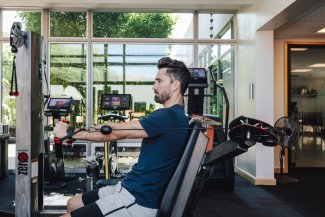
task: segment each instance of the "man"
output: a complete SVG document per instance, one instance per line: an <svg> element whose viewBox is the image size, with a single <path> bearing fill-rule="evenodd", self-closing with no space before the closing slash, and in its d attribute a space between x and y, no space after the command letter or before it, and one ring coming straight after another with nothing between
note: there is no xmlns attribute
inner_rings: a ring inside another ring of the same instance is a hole
<svg viewBox="0 0 325 217"><path fill-rule="evenodd" d="M114 186L110 186L88 192L73 197L68 201L67 208L68 213L63 217L102 216L130 217L136 216L143 217L156 216L162 196L167 184L177 165L182 153L187 137L188 120L184 112L184 94L186 90L190 79L190 75L189 71L183 62L166 57L159 60L157 65L159 70L155 78L155 82L153 88L155 96L155 101L162 104L164 108L157 110L140 120L137 120L111 125L113 131L107 135L102 134L96 127L88 130L76 131L72 138L77 139L100 141L107 141L124 139L129 138L143 138L141 149L138 162L132 168L123 181ZM66 136L67 124L59 122L54 129L54 134L59 138Z"/></svg>

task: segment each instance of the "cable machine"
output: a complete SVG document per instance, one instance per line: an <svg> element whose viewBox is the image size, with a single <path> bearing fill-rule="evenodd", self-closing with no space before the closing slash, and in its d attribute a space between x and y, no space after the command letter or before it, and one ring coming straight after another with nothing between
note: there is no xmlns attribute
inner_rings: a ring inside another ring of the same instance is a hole
<svg viewBox="0 0 325 217"><path fill-rule="evenodd" d="M38 216L39 210L43 209L43 174L43 154L44 150L43 143L43 102L44 104L43 85L44 65L46 62L45 45L43 37L36 33L32 32L22 32L20 23L15 22L11 28L10 43L14 56L11 95L20 97L16 98L16 168L15 199L15 213L17 217L26 216ZM18 85L24 91L18 92Z"/></svg>

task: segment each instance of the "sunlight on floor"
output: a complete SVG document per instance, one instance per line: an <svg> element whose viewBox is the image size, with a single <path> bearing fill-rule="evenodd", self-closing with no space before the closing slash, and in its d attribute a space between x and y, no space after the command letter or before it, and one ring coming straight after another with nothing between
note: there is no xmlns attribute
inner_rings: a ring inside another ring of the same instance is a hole
<svg viewBox="0 0 325 217"><path fill-rule="evenodd" d="M71 195L69 196L59 193L55 193L55 192L48 195L44 195L44 205L49 206L66 206L68 199L72 198L71 197Z"/></svg>

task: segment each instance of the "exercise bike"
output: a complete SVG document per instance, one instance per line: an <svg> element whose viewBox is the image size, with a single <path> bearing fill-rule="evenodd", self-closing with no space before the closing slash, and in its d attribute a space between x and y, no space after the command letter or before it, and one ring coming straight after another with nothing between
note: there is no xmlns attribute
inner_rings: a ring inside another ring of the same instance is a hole
<svg viewBox="0 0 325 217"><path fill-rule="evenodd" d="M118 145L117 141L111 141L109 142L104 142L104 153L95 153L96 156L91 156L87 162L87 176L89 176L97 178L96 186L100 187L108 185L108 183L115 182L124 178L125 174L120 171L118 165ZM130 118L122 113L126 110L130 109L131 105L131 94L102 94L100 107L101 111L109 111L109 113L100 115L98 119L100 123L105 121L118 123L127 121L126 120ZM105 169L104 170L104 177L101 178L99 174L101 168Z"/></svg>
<svg viewBox="0 0 325 217"><path fill-rule="evenodd" d="M73 180L75 176L71 174L66 174L64 168L63 143L58 139L54 138L54 147L51 151L50 137L48 136L44 141L45 152L44 153L44 189L51 190L57 190L63 188L67 184L63 181L68 181ZM46 109L44 111L44 115L47 117L52 117L52 126L49 125L44 127L44 131L48 132L52 131L57 122L61 121L62 117L67 117L73 110L73 98L50 98L47 103Z"/></svg>

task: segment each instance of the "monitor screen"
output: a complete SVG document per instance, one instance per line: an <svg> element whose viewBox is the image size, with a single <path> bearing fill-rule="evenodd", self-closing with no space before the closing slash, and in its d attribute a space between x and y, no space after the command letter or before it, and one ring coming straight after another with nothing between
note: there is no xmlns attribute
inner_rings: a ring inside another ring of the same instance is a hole
<svg viewBox="0 0 325 217"><path fill-rule="evenodd" d="M130 109L131 105L131 95L129 94L102 94L101 97L101 109L110 110L125 110Z"/></svg>
<svg viewBox="0 0 325 217"><path fill-rule="evenodd" d="M71 98L50 98L47 106L47 109L63 109L70 110L72 105L73 99Z"/></svg>
<svg viewBox="0 0 325 217"><path fill-rule="evenodd" d="M189 87L208 87L207 77L206 70L203 68L189 68L189 70L191 75L190 84L189 82Z"/></svg>

